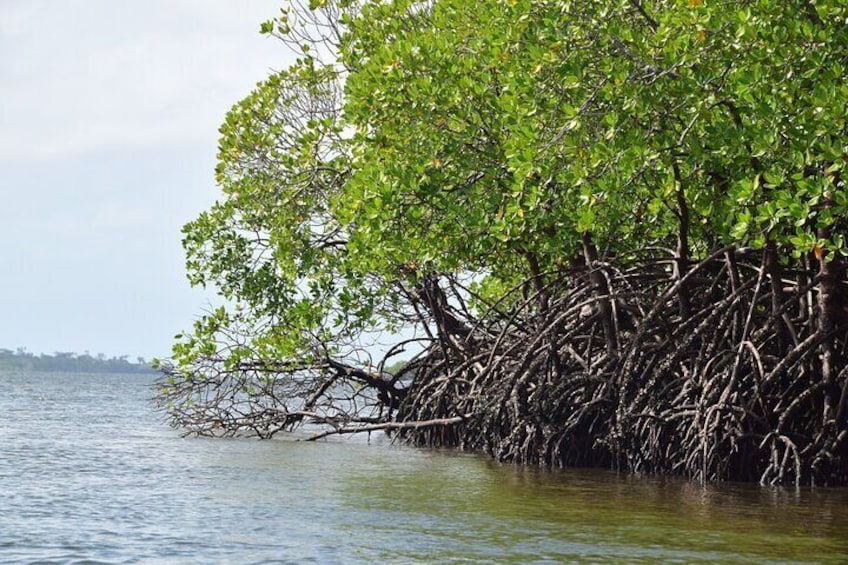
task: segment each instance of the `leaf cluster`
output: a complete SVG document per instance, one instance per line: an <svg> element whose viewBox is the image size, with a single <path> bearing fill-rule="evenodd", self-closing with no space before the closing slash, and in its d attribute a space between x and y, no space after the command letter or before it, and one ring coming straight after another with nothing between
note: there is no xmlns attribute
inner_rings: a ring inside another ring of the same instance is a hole
<svg viewBox="0 0 848 565"><path fill-rule="evenodd" d="M223 199L183 229L190 282L215 286L229 305L202 318L175 348L175 362L185 366L210 355L282 358L325 352L353 352L355 339L373 328L423 324L413 290L427 274L470 273L484 303L494 302L530 274L567 271L581 255L581 242L592 241L605 257L686 240L695 259L725 244L760 247L772 242L799 255L812 251L847 255L848 212L843 170L848 160L848 7L840 0L747 0L741 3L712 0L523 0L467 2L461 0L348 2L323 0L263 24L262 32L282 38L299 53L297 64L273 74L231 110L222 126L217 176Z"/></svg>

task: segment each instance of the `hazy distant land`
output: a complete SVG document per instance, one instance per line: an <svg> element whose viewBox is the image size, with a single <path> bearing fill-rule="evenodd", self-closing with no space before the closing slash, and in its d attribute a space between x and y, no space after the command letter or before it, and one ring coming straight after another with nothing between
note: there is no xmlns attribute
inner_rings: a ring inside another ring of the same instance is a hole
<svg viewBox="0 0 848 565"><path fill-rule="evenodd" d="M93 356L87 352L80 354L69 352L56 352L52 355L31 353L20 347L15 351L0 348L0 370L90 373L149 373L153 371L149 362L141 357L137 357L135 362L131 362L128 355L108 358L103 354L99 353Z"/></svg>

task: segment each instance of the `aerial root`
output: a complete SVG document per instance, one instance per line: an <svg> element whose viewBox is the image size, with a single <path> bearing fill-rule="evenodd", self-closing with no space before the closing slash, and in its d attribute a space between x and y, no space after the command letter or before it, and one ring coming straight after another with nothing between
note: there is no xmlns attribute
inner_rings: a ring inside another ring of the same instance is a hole
<svg viewBox="0 0 848 565"><path fill-rule="evenodd" d="M398 429L398 436L419 446L453 446L486 451L498 460L557 466L610 466L640 473L674 473L700 480L757 480L765 484L845 484L848 480L848 424L845 417L848 392L845 340L820 334L815 317L805 316L802 299L808 289L787 288L778 312L773 312L771 288L762 268L744 254L735 252L735 267L729 270L724 252L692 267L687 283L691 299L689 318L681 320L675 302L675 289L681 286L662 261L644 262L626 271L603 267L610 288L623 290L604 297L593 296L590 278L564 277L548 290L555 297L544 312L531 310L532 300L517 301L499 332L473 332L465 338L465 358L454 351L431 370L417 370L397 416L400 421L419 421L461 414L469 416L454 426L436 429ZM818 382L820 345L833 338L843 363L833 385ZM603 298L616 303L619 356L610 355L597 301ZM796 343L779 338L790 318Z"/></svg>

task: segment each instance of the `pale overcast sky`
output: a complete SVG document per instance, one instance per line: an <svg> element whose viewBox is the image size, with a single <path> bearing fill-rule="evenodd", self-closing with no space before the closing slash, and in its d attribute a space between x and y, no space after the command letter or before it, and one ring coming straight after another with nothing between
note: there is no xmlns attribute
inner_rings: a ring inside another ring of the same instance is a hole
<svg viewBox="0 0 848 565"><path fill-rule="evenodd" d="M0 348L25 347L34 354L68 351L151 357L168 355L174 333L190 326L212 296L189 288L184 275L180 228L215 200L220 192L212 180L219 127L227 110L271 70L284 67L290 56L282 45L258 33L260 23L278 13L285 0L0 0Z"/></svg>

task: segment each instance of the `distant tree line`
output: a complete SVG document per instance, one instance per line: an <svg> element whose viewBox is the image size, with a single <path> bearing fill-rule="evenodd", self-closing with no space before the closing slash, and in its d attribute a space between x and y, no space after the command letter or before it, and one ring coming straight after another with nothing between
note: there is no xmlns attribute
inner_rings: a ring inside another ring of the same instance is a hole
<svg viewBox="0 0 848 565"><path fill-rule="evenodd" d="M52 355L46 354L34 354L23 348L18 348L14 351L7 349L0 349L0 370L41 371L88 373L146 373L152 370L150 364L142 357L137 357L135 362L131 362L128 355L108 358L103 354L99 353L93 356L88 353L78 354L71 352L56 352Z"/></svg>

